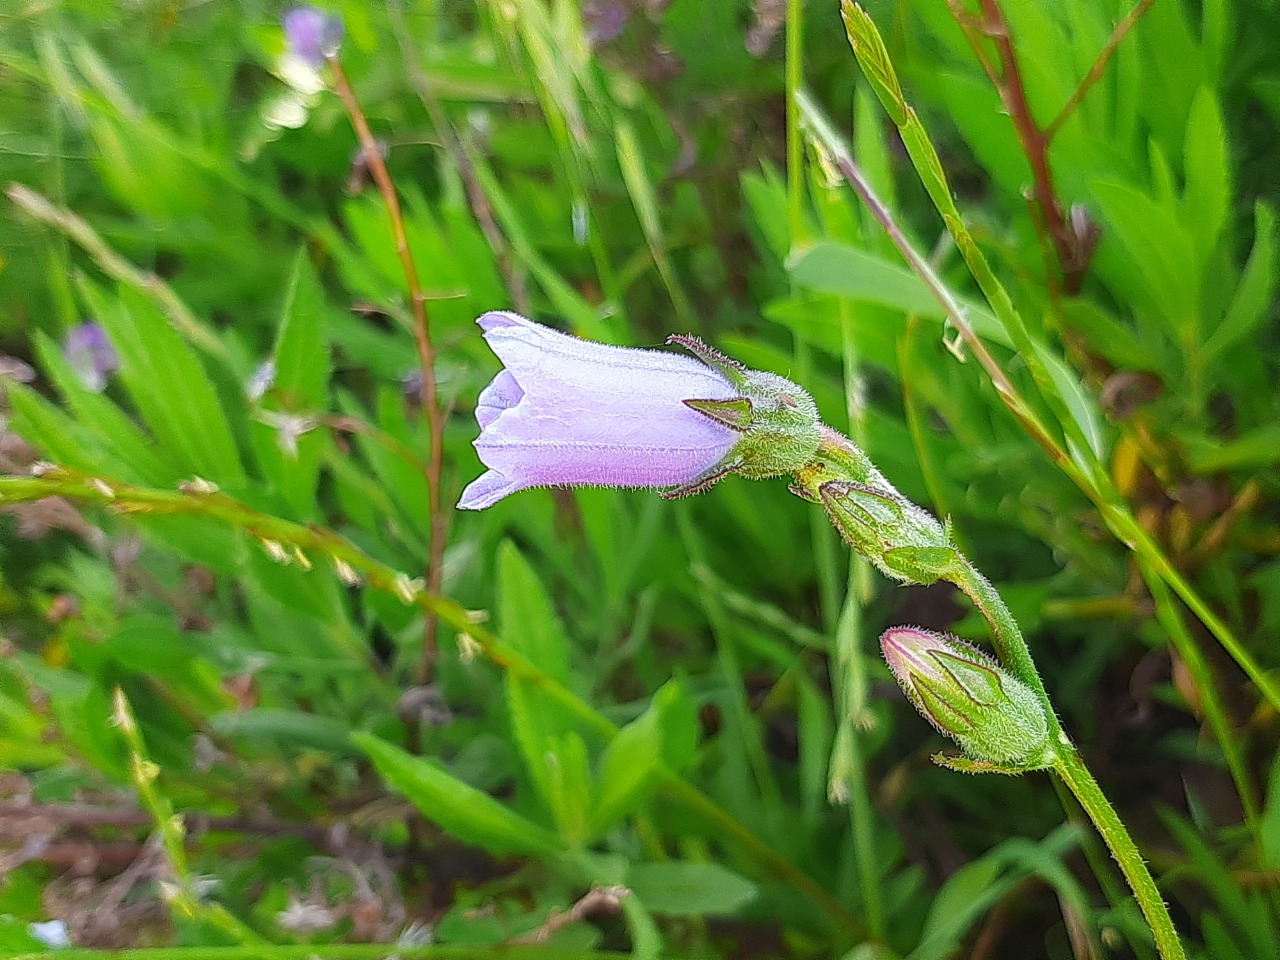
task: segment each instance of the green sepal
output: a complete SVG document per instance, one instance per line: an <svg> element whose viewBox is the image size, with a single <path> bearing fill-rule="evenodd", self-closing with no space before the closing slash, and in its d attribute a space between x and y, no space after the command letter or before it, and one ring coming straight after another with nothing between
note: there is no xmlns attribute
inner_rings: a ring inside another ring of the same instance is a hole
<svg viewBox="0 0 1280 960"><path fill-rule="evenodd" d="M682 402L692 409L738 432L744 432L751 426L753 409L751 401L745 398L737 398L728 400L694 399L687 399Z"/></svg>
<svg viewBox="0 0 1280 960"><path fill-rule="evenodd" d="M736 387L741 388L747 380L748 369L744 365L709 346L698 337L686 334L677 334L667 337L667 343L680 346L692 353L700 360L717 371Z"/></svg>
<svg viewBox="0 0 1280 960"><path fill-rule="evenodd" d="M969 774L981 774L992 773L1010 776L1016 776L1028 772L1046 769L1053 765L1048 758L1044 762L1019 764L1011 763L995 763L983 760L976 760L958 756L939 754L931 755L932 762L941 767L957 772Z"/></svg>
<svg viewBox="0 0 1280 960"><path fill-rule="evenodd" d="M881 562L892 572L910 582L926 585L948 577L958 569L960 555L954 547L918 547L912 546L889 549L884 552Z"/></svg>

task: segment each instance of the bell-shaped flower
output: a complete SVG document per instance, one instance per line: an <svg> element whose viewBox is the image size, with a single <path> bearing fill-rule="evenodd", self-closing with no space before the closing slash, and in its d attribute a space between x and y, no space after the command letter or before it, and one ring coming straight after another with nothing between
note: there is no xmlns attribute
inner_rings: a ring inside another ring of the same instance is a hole
<svg viewBox="0 0 1280 960"><path fill-rule="evenodd" d="M505 311L492 311L478 318L486 340L505 366L480 395L475 415L482 431L474 446L488 471L465 489L458 508L484 509L511 493L530 487L587 485L686 489L711 482L723 472L740 437L739 431L689 405L687 401L733 401L740 391L720 372L693 358L663 351L619 347L584 341Z"/></svg>

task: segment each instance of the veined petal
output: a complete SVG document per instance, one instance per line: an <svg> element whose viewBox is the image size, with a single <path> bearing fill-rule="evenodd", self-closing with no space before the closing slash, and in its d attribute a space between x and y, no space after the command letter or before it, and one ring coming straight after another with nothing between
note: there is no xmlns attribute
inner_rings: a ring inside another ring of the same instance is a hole
<svg viewBox="0 0 1280 960"><path fill-rule="evenodd" d="M738 391L724 376L695 359L663 351L626 348L588 342L547 328L507 311L493 311L478 319L486 340L506 366L482 392L475 413L482 429L474 447L489 471L467 490L459 507L479 509L516 490L534 486L583 485L673 488L693 483L730 457L740 437L734 429L686 405L686 399L731 400Z"/></svg>
<svg viewBox="0 0 1280 960"><path fill-rule="evenodd" d="M561 393L626 396L632 394L650 400L664 398L677 402L687 398L729 399L737 392L722 376L692 357L665 351L614 346L587 341L551 329L507 311L491 311L478 320L487 342L527 393L535 388L543 396L555 396Z"/></svg>
<svg viewBox="0 0 1280 960"><path fill-rule="evenodd" d="M523 396L523 391L510 372L504 369L498 373L479 395L475 415L479 425L483 430L502 412L515 406Z"/></svg>
<svg viewBox="0 0 1280 960"><path fill-rule="evenodd" d="M488 470L465 488L457 505L457 509L472 510L481 510L493 505L506 496L528 486L508 478L494 470Z"/></svg>

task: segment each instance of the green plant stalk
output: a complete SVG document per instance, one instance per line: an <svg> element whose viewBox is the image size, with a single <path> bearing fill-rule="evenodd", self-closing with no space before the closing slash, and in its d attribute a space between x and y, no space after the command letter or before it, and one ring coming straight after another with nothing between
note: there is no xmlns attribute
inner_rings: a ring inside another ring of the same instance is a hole
<svg viewBox="0 0 1280 960"><path fill-rule="evenodd" d="M1245 672L1274 710L1280 713L1280 690L1224 622L1216 616L1138 523L1118 495L1104 469L1084 469L1061 446L1013 384L969 323L962 305L929 264L913 247L887 207L881 202L820 109L804 91L798 96L802 114L817 141L883 228L908 263L944 309L948 319L991 380L1002 402L1023 428L1093 503L1112 534L1146 563L1187 605ZM1089 448L1075 444L1081 454Z"/></svg>
<svg viewBox="0 0 1280 960"><path fill-rule="evenodd" d="M1151 930L1160 956L1166 960L1185 960L1186 956L1165 903L1141 854L1118 815L1074 747L1067 744L1060 749L1052 769L1070 789L1087 813L1107 845L1129 884Z"/></svg>
<svg viewBox="0 0 1280 960"><path fill-rule="evenodd" d="M1127 830L1061 726L1018 625L995 587L954 547L914 548L932 557L933 579L947 579L964 592L991 626L995 648L1003 664L1033 691L1043 710L1048 732L1049 760L1043 765L1055 771L1078 799L1119 864L1150 927L1163 960L1186 960L1171 919L1153 878ZM795 474L800 492L816 500L823 485L842 475L856 483L868 482L865 457L843 436L828 428L814 460L823 466L813 473L811 465ZM880 543L885 556L913 548L896 546L906 535L897 531L884 535L891 539ZM1017 773L1027 768L966 764L963 769ZM860 545L851 538L849 544L857 550L875 549L875 545ZM896 491L881 490L882 496L904 500Z"/></svg>
<svg viewBox="0 0 1280 960"><path fill-rule="evenodd" d="M1152 593L1156 616L1191 675L1198 694L1203 712L1218 743L1239 796L1245 821L1254 836L1258 849L1265 849L1265 842L1257 823L1258 804L1245 760L1230 724L1210 667L1203 653L1190 634L1164 583L1149 572L1144 570L1144 576L1155 588Z"/></svg>
<svg viewBox="0 0 1280 960"><path fill-rule="evenodd" d="M618 735L618 726L481 625L482 618L446 598L426 592L422 582L376 560L328 528L291 522L256 510L221 493L205 481L193 480L177 491L137 487L43 463L34 477L0 477L0 506L34 501L53 496L100 505L119 515L165 516L170 515L200 516L242 531L257 539L268 555L280 562L312 567L311 556L324 557L343 581L353 585L360 582L395 595L405 603L431 613L457 631L462 655L480 653L498 667L534 684L607 741ZM723 840L765 874L798 890L827 917L833 928L848 936L860 935L863 924L814 880L740 823L735 817L672 770L662 765L657 772L665 792L719 831Z"/></svg>
<svg viewBox="0 0 1280 960"><path fill-rule="evenodd" d="M836 634L836 669L832 672L831 681L837 697L838 715L829 773L829 793L832 800L847 802L856 861L855 865L869 932L874 938L883 939L885 935L884 913L878 874L870 792L868 786L862 733L871 720L866 704L867 683L861 641L863 636L862 605L857 585L859 566L865 567L865 561L856 556Z"/></svg>
<svg viewBox="0 0 1280 960"><path fill-rule="evenodd" d="M838 676L833 678L840 709L829 782L834 790L838 776L847 789L850 821L859 880L869 931L882 940L886 933L874 837L873 806L867 779L863 732L874 723L868 707L868 684L864 646L865 631L862 608L870 596L871 572L869 562L855 554L850 565L845 600L836 628ZM843 300L838 305L841 321L842 359L845 395L851 436L863 447L866 443L865 405L859 383L861 365L854 336L852 305Z"/></svg>
<svg viewBox="0 0 1280 960"><path fill-rule="evenodd" d="M1007 406L1036 440L1098 508L1112 533L1181 597L1243 669L1275 710L1280 713L1280 689L1270 681L1228 627L1210 610L1131 515L1057 389L1022 318L965 225L952 196L940 160L918 116L905 101L895 71L873 20L852 0L840 0L847 34L857 59L899 132L920 178L978 284L1010 336L1014 346L1032 374L1041 395L1055 413L1075 454L1069 455L1039 421L984 348L961 311L952 312L954 297L940 295L946 289L927 262L915 254L885 207L874 194L821 114L809 102L806 113L827 149L834 151L840 170L916 271L947 310L949 319L986 370Z"/></svg>
<svg viewBox="0 0 1280 960"><path fill-rule="evenodd" d="M263 943L262 939L221 905L203 901L196 890L186 857L184 820L174 810L171 801L157 789L155 782L160 772L158 766L150 760L138 725L123 691L117 686L113 692L113 721L120 731L129 755L129 773L140 800L155 822L164 852L174 876L174 884L161 887L165 899L173 910L184 918L208 924L216 929L234 943L245 944Z"/></svg>

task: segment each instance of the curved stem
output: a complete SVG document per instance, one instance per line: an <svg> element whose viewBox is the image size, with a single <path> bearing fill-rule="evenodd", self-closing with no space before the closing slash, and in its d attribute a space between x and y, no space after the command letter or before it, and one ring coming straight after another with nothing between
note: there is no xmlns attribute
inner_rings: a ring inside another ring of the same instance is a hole
<svg viewBox="0 0 1280 960"><path fill-rule="evenodd" d="M1157 949L1163 960L1185 960L1186 956L1163 898L1137 847L1116 812L1074 747L1064 743L1060 747L1053 769L1075 796L1092 821L1113 855L1130 886L1154 937Z"/></svg>

